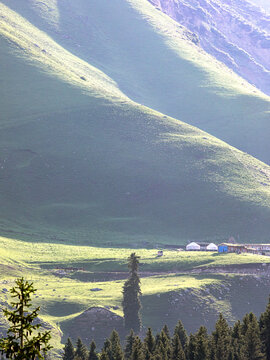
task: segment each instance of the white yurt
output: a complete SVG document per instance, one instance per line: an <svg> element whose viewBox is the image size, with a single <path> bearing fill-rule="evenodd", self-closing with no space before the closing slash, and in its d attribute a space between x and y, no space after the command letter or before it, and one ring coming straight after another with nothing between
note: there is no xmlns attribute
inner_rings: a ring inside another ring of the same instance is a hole
<svg viewBox="0 0 270 360"><path fill-rule="evenodd" d="M186 251L196 251L200 250L200 245L196 244L198 243L193 242L189 243L186 247Z"/></svg>
<svg viewBox="0 0 270 360"><path fill-rule="evenodd" d="M206 249L209 251L218 251L218 246L213 243L210 243L207 247Z"/></svg>

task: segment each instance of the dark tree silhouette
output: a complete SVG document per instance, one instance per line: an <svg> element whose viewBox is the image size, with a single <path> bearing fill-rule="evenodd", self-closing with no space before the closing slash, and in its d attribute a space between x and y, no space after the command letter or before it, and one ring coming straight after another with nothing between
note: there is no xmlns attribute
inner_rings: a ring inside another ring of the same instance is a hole
<svg viewBox="0 0 270 360"><path fill-rule="evenodd" d="M89 356L88 355L88 360L98 360L99 358L96 352L96 345L94 340L93 340L90 345Z"/></svg>
<svg viewBox="0 0 270 360"><path fill-rule="evenodd" d="M132 253L128 259L129 277L124 284L123 289L123 303L122 301L124 316L124 325L126 330L133 329L137 334L141 329L141 320L140 313L141 305L140 298L141 294L140 283L140 279L138 274L139 258L135 253Z"/></svg>
<svg viewBox="0 0 270 360"><path fill-rule="evenodd" d="M63 360L73 360L75 356L75 352L74 347L70 338L68 338L64 348Z"/></svg>

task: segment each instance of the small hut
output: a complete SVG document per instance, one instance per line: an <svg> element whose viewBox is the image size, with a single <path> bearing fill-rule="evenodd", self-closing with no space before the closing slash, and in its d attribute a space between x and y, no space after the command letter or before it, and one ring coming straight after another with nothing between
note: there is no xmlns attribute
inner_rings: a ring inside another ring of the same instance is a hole
<svg viewBox="0 0 270 360"><path fill-rule="evenodd" d="M200 245L196 244L198 243L193 242L189 243L186 247L186 251L199 251L200 249Z"/></svg>
<svg viewBox="0 0 270 360"><path fill-rule="evenodd" d="M218 246L213 243L210 243L206 248L207 251L218 251Z"/></svg>

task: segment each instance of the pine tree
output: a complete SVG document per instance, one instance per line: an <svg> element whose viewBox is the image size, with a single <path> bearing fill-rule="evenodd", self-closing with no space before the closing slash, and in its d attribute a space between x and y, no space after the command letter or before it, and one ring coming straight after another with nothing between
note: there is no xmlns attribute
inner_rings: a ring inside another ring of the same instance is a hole
<svg viewBox="0 0 270 360"><path fill-rule="evenodd" d="M103 354L107 354L105 355L107 356L109 360L113 360L112 345L110 340L108 339L106 339L104 343L104 345L102 351Z"/></svg>
<svg viewBox="0 0 270 360"><path fill-rule="evenodd" d="M132 352L133 344L135 340L135 335L132 329L129 334L126 338L126 345L124 351L124 358L127 360L129 360L131 356Z"/></svg>
<svg viewBox="0 0 270 360"><path fill-rule="evenodd" d="M155 347L155 339L152 333L152 332L151 328L148 328L145 339L144 340L144 349L145 359L148 360L149 360L154 353Z"/></svg>
<svg viewBox="0 0 270 360"><path fill-rule="evenodd" d="M244 346L244 338L242 332L242 327L240 321L237 321L234 326L232 330L232 344L231 351L230 355L229 360L245 360L246 358L246 356Z"/></svg>
<svg viewBox="0 0 270 360"><path fill-rule="evenodd" d="M167 324L165 324L162 330L166 335L169 340L170 338L170 332L168 327Z"/></svg>
<svg viewBox="0 0 270 360"><path fill-rule="evenodd" d="M155 358L158 354L160 356L162 360L169 360L168 358L167 349L163 344L163 343L164 342L160 341L156 344L155 351Z"/></svg>
<svg viewBox="0 0 270 360"><path fill-rule="evenodd" d="M88 356L88 354L86 346L85 346L80 338L77 339L76 347L75 356L79 357L82 360L87 360Z"/></svg>
<svg viewBox="0 0 270 360"><path fill-rule="evenodd" d="M159 343L160 339L160 333L156 333L155 340L155 349Z"/></svg>
<svg viewBox="0 0 270 360"><path fill-rule="evenodd" d="M102 352L100 354L99 360L110 360L110 359L106 351L102 350Z"/></svg>
<svg viewBox="0 0 270 360"><path fill-rule="evenodd" d="M8 337L0 339L0 352L10 359L25 360L31 360L36 358L43 359L43 354L52 348L49 343L51 336L49 331L42 333L38 332L34 335L31 335L40 328L40 324L33 325L34 320L38 318L39 307L30 312L28 310L31 306L31 295L37 290L33 287L33 283L28 282L22 278L15 280L16 286L9 290L13 298L19 299L15 302L10 303L14 310L3 309L4 314L11 323L12 324L8 330Z"/></svg>
<svg viewBox="0 0 270 360"><path fill-rule="evenodd" d="M172 341L172 349L171 360L186 360L186 357L183 348L181 344L181 342L177 333L175 333L175 334Z"/></svg>
<svg viewBox="0 0 270 360"><path fill-rule="evenodd" d="M137 334L141 329L141 324L140 311L141 307L140 296L141 296L140 281L138 274L139 257L133 252L128 259L129 277L124 284L123 289L123 303L122 301L124 316L124 321L125 329L128 330L133 329Z"/></svg>
<svg viewBox="0 0 270 360"><path fill-rule="evenodd" d="M229 327L226 321L222 315L221 313L216 323L215 329L212 334L212 345L214 348L214 356L215 360L227 360L229 359L229 355L231 352L231 332Z"/></svg>
<svg viewBox="0 0 270 360"><path fill-rule="evenodd" d="M195 360L196 352L196 337L192 334L190 334L189 339L189 341L187 345L187 356L188 360Z"/></svg>
<svg viewBox="0 0 270 360"><path fill-rule="evenodd" d="M195 335L195 343L196 343L194 360L205 360L209 358L210 351L209 348L209 341L208 337L207 330L204 326L201 326L198 331Z"/></svg>
<svg viewBox="0 0 270 360"><path fill-rule="evenodd" d="M245 327L244 332L245 330L244 337L244 342L245 352L248 360L264 360L265 358L264 354L262 352L262 343L260 337L260 331L258 322L256 316L252 313L246 315L244 319Z"/></svg>
<svg viewBox="0 0 270 360"><path fill-rule="evenodd" d="M169 333L168 328L167 329L165 325L165 332L163 328L160 334L160 336L159 341L163 344L164 350L166 353L167 359L170 359L171 357L171 341L169 336L168 338Z"/></svg>
<svg viewBox="0 0 270 360"><path fill-rule="evenodd" d="M122 360L124 359L124 355L121 347L120 340L119 336L116 330L113 330L111 334L110 339L112 351L112 360Z"/></svg>
<svg viewBox="0 0 270 360"><path fill-rule="evenodd" d="M263 343L266 355L266 360L270 360L270 298L267 306L265 312L261 314L260 320L259 322L261 335L262 343Z"/></svg>
<svg viewBox="0 0 270 360"><path fill-rule="evenodd" d="M144 356L142 346L142 344L140 339L137 335L133 343L132 352L130 359L131 360L144 360Z"/></svg>
<svg viewBox="0 0 270 360"><path fill-rule="evenodd" d="M178 335L181 342L182 347L184 350L188 342L188 337L184 327L181 321L179 320L176 326L174 331L174 335L176 334Z"/></svg>
<svg viewBox="0 0 270 360"><path fill-rule="evenodd" d="M72 339L68 338L64 348L63 360L74 360L75 355L75 351L71 340Z"/></svg>
<svg viewBox="0 0 270 360"><path fill-rule="evenodd" d="M88 358L88 360L97 360L99 359L97 354L95 350L96 349L96 345L94 340L93 339L90 345L90 348Z"/></svg>

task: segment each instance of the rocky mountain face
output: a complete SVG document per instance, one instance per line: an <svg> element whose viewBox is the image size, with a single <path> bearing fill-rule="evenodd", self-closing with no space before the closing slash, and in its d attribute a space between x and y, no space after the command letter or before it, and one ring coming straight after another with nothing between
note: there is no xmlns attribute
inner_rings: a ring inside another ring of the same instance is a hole
<svg viewBox="0 0 270 360"><path fill-rule="evenodd" d="M269 0L248 0L251 2L256 5L261 7L264 10L268 12L270 12L270 4Z"/></svg>
<svg viewBox="0 0 270 360"><path fill-rule="evenodd" d="M224 63L234 71L263 91L267 94L270 94L270 13L245 0L149 0L155 7L165 13L197 35L197 41L200 46L209 53Z"/></svg>

